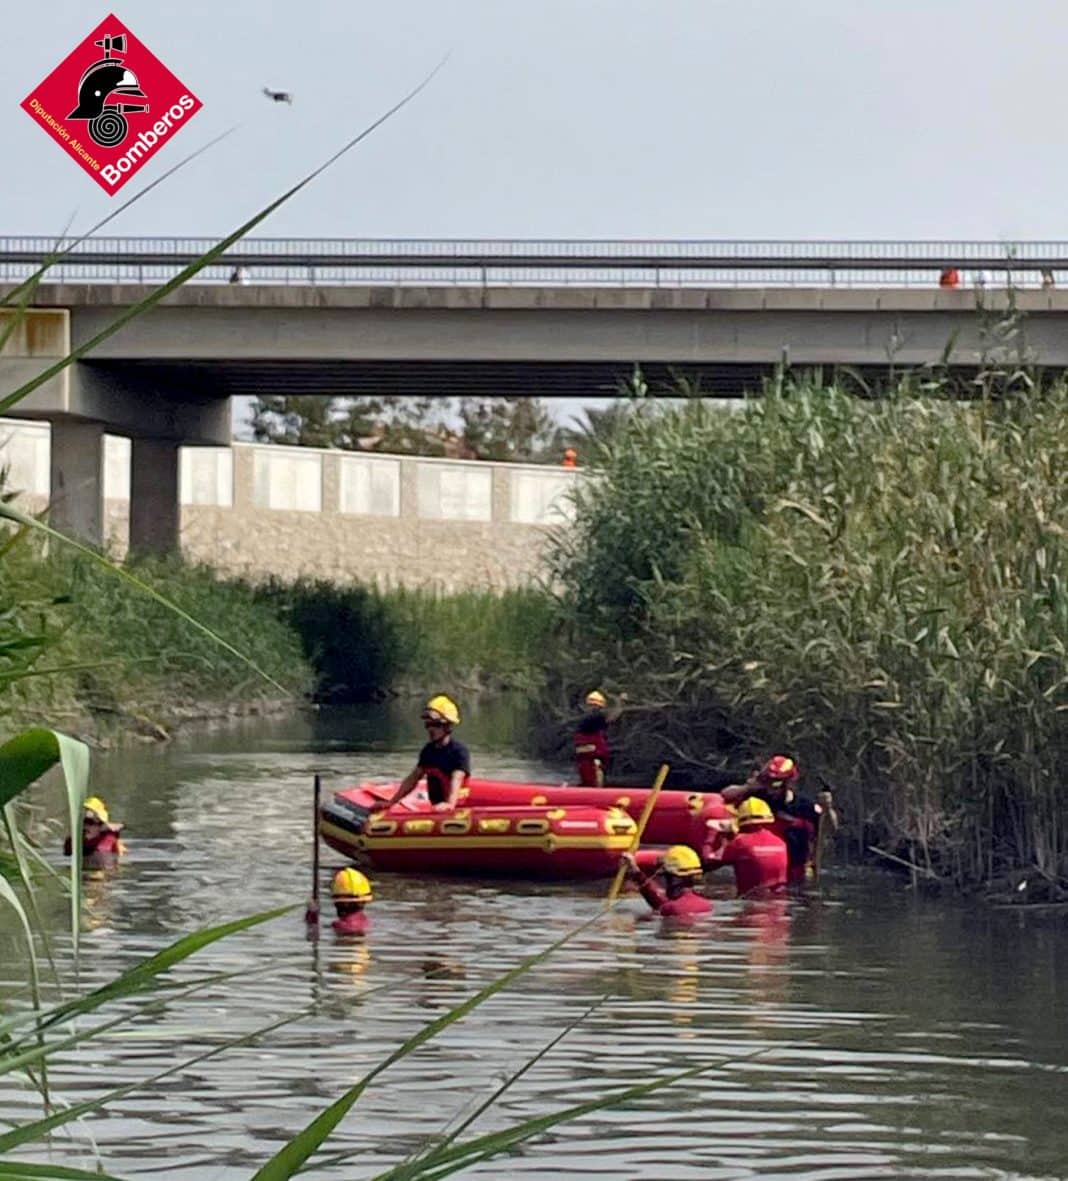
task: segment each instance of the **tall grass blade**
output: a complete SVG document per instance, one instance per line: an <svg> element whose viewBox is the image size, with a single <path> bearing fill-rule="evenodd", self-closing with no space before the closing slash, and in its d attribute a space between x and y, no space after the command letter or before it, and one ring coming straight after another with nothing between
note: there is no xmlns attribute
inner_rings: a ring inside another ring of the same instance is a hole
<svg viewBox="0 0 1068 1181"><path fill-rule="evenodd" d="M39 910L26 852L28 845L18 830L14 817L12 804L8 803L1 810L5 829L27 902L27 913L40 933L54 980L58 981L58 973L52 953L47 931ZM29 963L31 976L31 990L35 1009L40 1009L39 973L33 946L31 942Z"/></svg>
<svg viewBox="0 0 1068 1181"><path fill-rule="evenodd" d="M6 877L0 874L0 900L4 901L15 913L18 918L24 934L36 990L36 978L37 972L35 951L32 931L27 913L14 889Z"/></svg>
<svg viewBox="0 0 1068 1181"><path fill-rule="evenodd" d="M2 351L7 342L25 319L26 313L46 268L39 268L37 272L22 284L18 289L18 300L13 314L0 316L3 326L0 332L0 351ZM57 242L62 241L70 227L71 219L64 228ZM1 309L10 301L6 299L0 303Z"/></svg>
<svg viewBox="0 0 1068 1181"><path fill-rule="evenodd" d="M294 1176L337 1126L373 1080L391 1066L434 1037L542 962L560 948L600 919L600 913L579 925L538 953L526 958L463 1002L425 1026L379 1063L301 1131L254 1174L252 1181L285 1181Z"/></svg>
<svg viewBox="0 0 1068 1181"><path fill-rule="evenodd" d="M607 1000L609 993L597 999L563 1028L547 1043L504 1079L498 1087L436 1145L415 1160L407 1162L383 1175L378 1181L410 1181L419 1175L419 1171L432 1156L439 1155L458 1139L479 1117L496 1104L507 1091L545 1057L569 1034L580 1025L601 1005ZM0 1137L0 1150L4 1140Z"/></svg>
<svg viewBox="0 0 1068 1181"><path fill-rule="evenodd" d="M664 1088L696 1077L711 1070L742 1063L775 1051L794 1048L801 1043L784 1043L765 1047L746 1055L726 1056L614 1092L555 1112L529 1119L504 1130L486 1134L450 1148L432 1154L419 1163L419 1167L409 1175L412 1179L443 1178L470 1166L492 1158L560 1124L648 1095ZM390 1173L375 1176L371 1181L386 1181Z"/></svg>
<svg viewBox="0 0 1068 1181"><path fill-rule="evenodd" d="M0 299L1 308L20 298L26 288L34 290L49 269L108 224L186 165L232 134L240 125L236 124L184 157L154 180L129 198L82 234L48 256L38 269Z"/></svg>
<svg viewBox="0 0 1068 1181"><path fill-rule="evenodd" d="M324 162L210 249L153 292L123 312L94 336L76 347L67 355L0 401L1 415L75 361L86 355L128 323L159 303L168 295L222 256L232 246L411 101L425 88L444 65L444 58L420 83L399 101L348 141Z"/></svg>
<svg viewBox="0 0 1068 1181"><path fill-rule="evenodd" d="M99 1110L133 1092L142 1089L237 1047L250 1043L276 1030L306 1017L313 1010L310 1006L293 1014L223 1043L148 1077L112 1090L100 1096L65 1109L45 1118L21 1125L0 1135L0 1153L39 1139L59 1127L94 1111Z"/></svg>
<svg viewBox="0 0 1068 1181"><path fill-rule="evenodd" d="M283 906L204 929L181 938L152 956L145 959L108 983L89 993L61 1004L47 1011L34 1021L35 1030L46 1030L72 1018L96 1010L108 1002L137 994L151 987L161 974L213 943L230 935L279 917L294 909L294 904ZM0 1074L5 1070L5 1054L15 1051L33 1032L6 1044L0 1054ZM5 1028L0 1024L0 1034Z"/></svg>
<svg viewBox="0 0 1068 1181"><path fill-rule="evenodd" d="M97 1170L90 1171L53 1165L27 1164L0 1161L0 1181L123 1181L123 1179Z"/></svg>
<svg viewBox="0 0 1068 1181"><path fill-rule="evenodd" d="M2 808L58 763L62 768L67 795L69 824L72 841L70 888L71 896L71 930L74 949L77 954L80 928L81 894L81 825L83 804L88 794L89 768L89 749L87 745L66 735L42 727L24 731L0 746L0 808ZM0 505L0 512L7 507Z"/></svg>
<svg viewBox="0 0 1068 1181"><path fill-rule="evenodd" d="M0 672L0 686L34 677L52 676L75 672L93 671L117 665L127 666L130 664L147 662L148 657L140 661L125 661L113 660L89 662L81 662L43 668L24 669L11 672Z"/></svg>
<svg viewBox="0 0 1068 1181"><path fill-rule="evenodd" d="M15 912L21 923L26 941L32 1000L35 1010L39 1011L41 1002L39 970L33 936L28 916L14 889L5 877L0 874L0 900L5 901ZM46 1067L42 1064L40 1087L47 1109L49 1100ZM38 1034L39 1044L43 1045L43 1035ZM32 897L32 889L28 895Z"/></svg>
<svg viewBox="0 0 1068 1181"><path fill-rule="evenodd" d="M27 516L11 506L0 503L0 515L44 534L69 546L149 596L182 618L193 627L210 638L245 664L257 674L287 697L293 697L291 691L277 681L250 658L228 642L221 636L126 569L113 563L106 557L85 544L54 529L43 522Z"/></svg>

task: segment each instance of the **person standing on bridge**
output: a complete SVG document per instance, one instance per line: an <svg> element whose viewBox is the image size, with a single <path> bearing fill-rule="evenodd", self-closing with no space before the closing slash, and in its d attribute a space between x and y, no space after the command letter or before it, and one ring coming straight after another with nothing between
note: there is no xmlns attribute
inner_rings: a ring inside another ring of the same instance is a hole
<svg viewBox="0 0 1068 1181"><path fill-rule="evenodd" d="M444 694L431 697L421 716L429 740L419 753L417 764L402 781L389 800L379 801L370 808L372 813L386 810L410 794L425 776L427 784L427 793L430 804L449 809L455 808L460 791L470 774L470 756L466 746L452 738L452 728L461 723L457 705Z"/></svg>

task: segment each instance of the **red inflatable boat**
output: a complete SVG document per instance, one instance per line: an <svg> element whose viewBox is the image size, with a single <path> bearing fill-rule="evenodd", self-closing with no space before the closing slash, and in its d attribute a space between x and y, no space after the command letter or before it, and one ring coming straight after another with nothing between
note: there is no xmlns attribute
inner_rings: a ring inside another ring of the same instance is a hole
<svg viewBox="0 0 1068 1181"><path fill-rule="evenodd" d="M325 842L345 856L367 862L376 869L410 872L448 872L531 878L582 878L609 876L616 870L621 852L631 847L638 820L651 789L587 788L469 779L454 810L434 809L421 786L390 810L370 816L371 804L392 797L399 783L369 783L339 792L321 810L320 831ZM672 844L686 844L698 850L715 850L732 827L732 815L718 794L662 790L646 827L641 848L647 853Z"/></svg>

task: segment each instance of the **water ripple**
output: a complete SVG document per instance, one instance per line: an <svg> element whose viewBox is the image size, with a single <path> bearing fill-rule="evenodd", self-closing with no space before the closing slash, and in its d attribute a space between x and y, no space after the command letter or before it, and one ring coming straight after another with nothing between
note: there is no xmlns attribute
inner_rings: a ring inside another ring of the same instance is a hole
<svg viewBox="0 0 1068 1181"><path fill-rule="evenodd" d="M464 1177L677 1179L1046 1178L1064 1175L1068 1130L1054 1114L1068 1107L1068 1033L1064 1022L1068 935L1035 932L949 903L905 899L894 880L833 873L826 897L766 907L732 900L729 879L710 884L717 903L711 920L685 932L645 920L636 900L577 936L547 962L378 1077L308 1170L314 1178L360 1181L423 1149L592 1004L594 1011L466 1133L494 1130L671 1072L706 1066L706 1073L551 1130L500 1159L470 1166ZM107 1169L124 1176L216 1181L246 1178L292 1135L402 1042L505 970L598 912L601 887L523 886L380 876L370 938L359 943L307 938L299 912L209 947L170 975L187 986L221 972L237 974L184 995L165 993L122 1004L135 1018L57 1059L49 1081L63 1103L76 1103L151 1075L306 1008L302 1019L141 1089L20 1157L92 1168L89 1129ZM219 738L199 747L123 753L107 764L109 805L130 824L131 857L87 882L87 927L77 988L91 989L193 928L304 898L307 891L309 776L323 766L357 776L401 774L412 754L376 733L354 751L337 735L288 732L241 733L237 750ZM0 1080L0 1118L10 1124L38 1117L40 1101L8 1075ZM549 770L506 753L481 759L484 772L544 778ZM0 936L4 992L21 981L7 929ZM69 941L59 937L56 953L69 964ZM49 903L59 925L63 903Z"/></svg>

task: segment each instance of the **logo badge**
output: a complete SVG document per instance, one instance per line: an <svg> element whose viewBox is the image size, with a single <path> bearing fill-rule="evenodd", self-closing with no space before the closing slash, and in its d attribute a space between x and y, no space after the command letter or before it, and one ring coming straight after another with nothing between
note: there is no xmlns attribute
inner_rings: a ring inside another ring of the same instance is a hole
<svg viewBox="0 0 1068 1181"><path fill-rule="evenodd" d="M110 15L23 100L21 107L107 192L114 195L203 105L115 16Z"/></svg>

